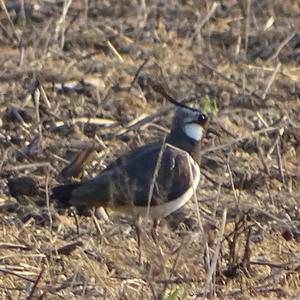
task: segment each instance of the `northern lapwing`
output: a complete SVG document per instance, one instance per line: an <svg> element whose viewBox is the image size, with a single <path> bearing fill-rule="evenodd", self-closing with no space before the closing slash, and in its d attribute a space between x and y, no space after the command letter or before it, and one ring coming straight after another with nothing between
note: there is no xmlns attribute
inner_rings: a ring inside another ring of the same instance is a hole
<svg viewBox="0 0 300 300"><path fill-rule="evenodd" d="M169 101L173 102L177 107L172 123L171 130L164 142L157 142L145 145L120 157L113 162L96 177L77 183L54 187L52 191L52 198L56 199L65 206L73 206L82 208L89 207L102 207L131 214L137 216L149 216L156 220L163 218L180 208L190 199L197 188L200 178L200 150L201 140L207 126L208 120L207 116L199 110L190 107L170 97L167 93L163 93Z"/></svg>

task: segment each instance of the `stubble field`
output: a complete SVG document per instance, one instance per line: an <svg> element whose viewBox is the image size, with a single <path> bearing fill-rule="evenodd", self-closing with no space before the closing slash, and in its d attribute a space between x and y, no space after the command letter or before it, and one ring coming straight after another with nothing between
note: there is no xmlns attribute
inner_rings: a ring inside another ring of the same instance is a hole
<svg viewBox="0 0 300 300"><path fill-rule="evenodd" d="M278 1L202 1L57 1L1 1L0 18L0 299L204 299L300 299L300 33L300 3L292 0ZM209 112L211 119L210 125L219 135L208 134L203 141L201 170L202 176L197 193L197 204L193 198L185 208L164 220L158 229L157 243L151 237L151 221L144 220L142 224L142 261L139 265L135 230L130 217L102 211L96 216L78 216L74 211L58 209L49 199L52 187L58 184L93 177L114 159L129 150L164 137L169 130L174 107L148 86L149 78L168 86L174 97Z"/></svg>

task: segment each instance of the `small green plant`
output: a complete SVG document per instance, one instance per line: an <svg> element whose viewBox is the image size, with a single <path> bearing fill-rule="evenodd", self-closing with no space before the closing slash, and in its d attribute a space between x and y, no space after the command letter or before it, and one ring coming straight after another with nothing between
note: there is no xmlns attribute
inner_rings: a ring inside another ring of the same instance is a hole
<svg viewBox="0 0 300 300"><path fill-rule="evenodd" d="M201 98L201 101L200 108L204 113L208 113L214 115L214 116L218 114L218 108L217 104L215 100L210 98L208 95L205 95L205 96Z"/></svg>
<svg viewBox="0 0 300 300"><path fill-rule="evenodd" d="M165 299L166 300L177 300L178 293L178 289L173 290L175 291L171 291Z"/></svg>
<svg viewBox="0 0 300 300"><path fill-rule="evenodd" d="M23 28L26 24L26 20L25 16L19 15L21 16L18 16L14 22L16 27L21 28Z"/></svg>

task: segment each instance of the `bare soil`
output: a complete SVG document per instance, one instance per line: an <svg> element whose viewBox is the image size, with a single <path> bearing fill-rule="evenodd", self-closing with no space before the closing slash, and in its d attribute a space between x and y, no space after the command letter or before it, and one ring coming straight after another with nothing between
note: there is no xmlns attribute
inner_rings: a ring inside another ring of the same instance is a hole
<svg viewBox="0 0 300 300"><path fill-rule="evenodd" d="M212 299L300 299L300 33L300 2L289 0L208 1L102 1L56 0L9 1L1 0L0 21L0 299L191 299L208 297ZM100 210L98 217L78 215L73 211L58 208L49 198L53 186L73 180L92 178L122 153L163 137L168 131L174 108L148 85L148 79L166 83L176 99L187 101L192 106L213 111L210 126L220 135L206 134L202 149L202 177L195 200L189 201L187 207L171 216L159 225L157 243L151 237L151 221L142 221L142 263L138 261L139 252L132 218Z"/></svg>

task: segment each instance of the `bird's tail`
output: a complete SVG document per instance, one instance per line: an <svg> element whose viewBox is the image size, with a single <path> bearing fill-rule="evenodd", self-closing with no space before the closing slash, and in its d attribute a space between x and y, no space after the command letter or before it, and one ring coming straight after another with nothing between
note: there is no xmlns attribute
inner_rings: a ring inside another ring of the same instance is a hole
<svg viewBox="0 0 300 300"><path fill-rule="evenodd" d="M51 199L55 199L56 200L64 206L66 207L71 206L70 201L72 198L72 191L80 186L80 183L71 183L73 184L62 185L55 187L52 190Z"/></svg>

